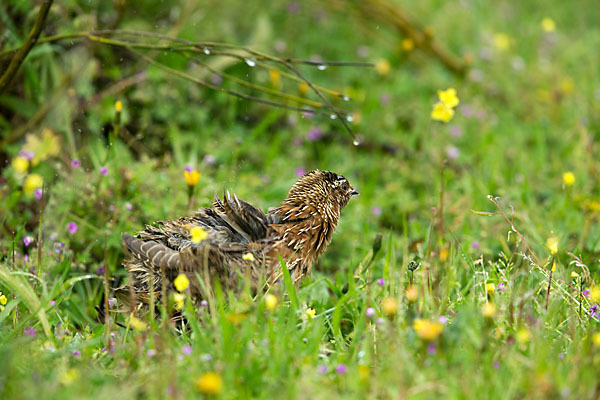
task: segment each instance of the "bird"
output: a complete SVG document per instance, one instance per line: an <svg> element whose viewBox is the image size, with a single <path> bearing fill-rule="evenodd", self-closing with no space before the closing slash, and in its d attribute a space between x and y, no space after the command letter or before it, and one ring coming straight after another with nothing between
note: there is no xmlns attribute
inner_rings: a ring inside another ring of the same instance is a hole
<svg viewBox="0 0 600 400"><path fill-rule="evenodd" d="M115 289L115 294L126 310L136 306L147 306L152 289L155 300L160 298L162 284L170 291L175 291L175 279L183 273L188 279L190 296L196 303L206 297L207 285L217 280L226 291L237 290L248 282L254 292L281 283L283 272L279 261L283 260L293 282L298 287L302 278L311 276L312 267L318 257L325 252L340 218L341 211L358 192L345 177L336 173L317 169L304 174L291 188L281 204L266 213L226 191L222 200L216 194L212 207L199 208L193 215L148 225L134 236L123 232L122 241L128 254L123 263L130 280L128 284Z"/></svg>

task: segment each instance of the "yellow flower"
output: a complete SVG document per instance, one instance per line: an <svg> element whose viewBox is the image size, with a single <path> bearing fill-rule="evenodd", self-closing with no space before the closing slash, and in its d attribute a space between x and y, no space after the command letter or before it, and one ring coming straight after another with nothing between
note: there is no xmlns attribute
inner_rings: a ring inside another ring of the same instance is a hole
<svg viewBox="0 0 600 400"><path fill-rule="evenodd" d="M279 71L273 69L269 69L269 80L272 86L276 87L277 88L281 86L281 75Z"/></svg>
<svg viewBox="0 0 600 400"><path fill-rule="evenodd" d="M17 173L23 174L27 172L29 165L29 161L26 159L22 157L15 157L12 162L12 165L14 169Z"/></svg>
<svg viewBox="0 0 600 400"><path fill-rule="evenodd" d="M306 315L309 319L313 319L316 315L316 310L312 308L308 308L306 311Z"/></svg>
<svg viewBox="0 0 600 400"><path fill-rule="evenodd" d="M576 271L572 271L570 275L572 279L573 278L578 278L579 276L579 275Z"/></svg>
<svg viewBox="0 0 600 400"><path fill-rule="evenodd" d="M398 308L398 304L396 299L391 297L388 297L382 300L381 307L383 313L389 317L393 317L396 313Z"/></svg>
<svg viewBox="0 0 600 400"><path fill-rule="evenodd" d="M129 323L132 328L138 331L144 331L147 329L147 325L142 321L138 318L132 315L131 315L129 319Z"/></svg>
<svg viewBox="0 0 600 400"><path fill-rule="evenodd" d="M517 341L520 343L524 344L530 341L531 339L531 334L526 328L522 328L517 332L516 337Z"/></svg>
<svg viewBox="0 0 600 400"><path fill-rule="evenodd" d="M456 89L452 88L448 88L446 91L438 90L438 96L441 102L448 107L452 108L456 107L459 103L459 98L458 100Z"/></svg>
<svg viewBox="0 0 600 400"><path fill-rule="evenodd" d="M79 374L77 370L73 368L70 368L62 373L59 378L60 383L64 385L69 385L75 381L79 378Z"/></svg>
<svg viewBox="0 0 600 400"><path fill-rule="evenodd" d="M273 310L276 309L278 302L278 300L276 296L270 293L266 295L264 299L266 308L269 310Z"/></svg>
<svg viewBox="0 0 600 400"><path fill-rule="evenodd" d="M494 39L493 39L495 47L502 51L507 50L509 49L511 42L510 37L507 35L503 33L498 33L494 35Z"/></svg>
<svg viewBox="0 0 600 400"><path fill-rule="evenodd" d="M33 134L28 134L26 138L26 142L23 148L24 151L33 152L33 157L30 164L36 165L40 162L50 157L58 155L60 151L60 140L58 136L56 136L52 130L46 128L42 131L41 138Z"/></svg>
<svg viewBox="0 0 600 400"><path fill-rule="evenodd" d="M567 186L572 186L575 182L575 175L571 172L566 172L564 173L563 174L563 181L566 187Z"/></svg>
<svg viewBox="0 0 600 400"><path fill-rule="evenodd" d="M482 314L487 318L491 318L495 315L496 311L496 308L494 304L490 302L486 302L488 303L485 303L482 309Z"/></svg>
<svg viewBox="0 0 600 400"><path fill-rule="evenodd" d="M360 380L363 381L363 382L369 380L370 370L369 366L360 364L362 365L358 365L358 371Z"/></svg>
<svg viewBox="0 0 600 400"><path fill-rule="evenodd" d="M431 341L436 339L443 331L443 324L438 321L433 321L422 319L416 319L413 324L415 331L420 338L427 341Z"/></svg>
<svg viewBox="0 0 600 400"><path fill-rule="evenodd" d="M301 95L306 95L310 88L309 85L305 82L300 82L298 86L298 89Z"/></svg>
<svg viewBox="0 0 600 400"><path fill-rule="evenodd" d="M552 267L551 266L551 271L554 272L556 271L556 260L553 260Z"/></svg>
<svg viewBox="0 0 600 400"><path fill-rule="evenodd" d="M208 238L208 234L205 229L202 228L198 226L190 226L192 227L188 227L189 232L191 236L191 239L192 243L197 244Z"/></svg>
<svg viewBox="0 0 600 400"><path fill-rule="evenodd" d="M184 306L185 300L185 295L180 293L174 293L173 296L173 298L175 302L175 308L178 310L182 310Z"/></svg>
<svg viewBox="0 0 600 400"><path fill-rule="evenodd" d="M595 332L597 333L593 334L592 339L593 342L596 347L600 348L600 332Z"/></svg>
<svg viewBox="0 0 600 400"><path fill-rule="evenodd" d="M595 286L591 288L590 293L590 300L595 303L600 303L600 286Z"/></svg>
<svg viewBox="0 0 600 400"><path fill-rule="evenodd" d="M417 288L413 285L411 285L407 287L406 292L406 299L410 302L412 302L416 300L418 296L418 292Z"/></svg>
<svg viewBox="0 0 600 400"><path fill-rule="evenodd" d="M486 292L489 294L494 294L495 290L495 285L492 283L487 283L486 286Z"/></svg>
<svg viewBox="0 0 600 400"><path fill-rule="evenodd" d="M32 173L26 177L23 183L23 189L24 193L28 196L30 196L34 194L35 189L41 188L43 184L43 178L38 174Z"/></svg>
<svg viewBox="0 0 600 400"><path fill-rule="evenodd" d="M434 120L442 121L446 123L450 121L454 114L454 110L443 103L439 102L435 104L431 113L431 118Z"/></svg>
<svg viewBox="0 0 600 400"><path fill-rule="evenodd" d="M180 292L181 292L187 289L190 283L188 278L185 274L181 273L175 278L174 283L174 285L176 289Z"/></svg>
<svg viewBox="0 0 600 400"><path fill-rule="evenodd" d="M409 52L413 50L414 48L414 44L413 40L409 38L406 38L402 40L401 45L402 49L407 52Z"/></svg>
<svg viewBox="0 0 600 400"><path fill-rule="evenodd" d="M555 31L556 27L554 20L548 17L545 17L541 22L542 29L546 32L551 32Z"/></svg>
<svg viewBox="0 0 600 400"><path fill-rule="evenodd" d="M545 244L545 245L550 251L553 255L557 253L558 251L558 238L554 236L548 238Z"/></svg>
<svg viewBox="0 0 600 400"><path fill-rule="evenodd" d="M385 59L380 59L382 60L377 61L375 65L375 69L379 75L384 76L388 75L391 69L391 66L389 61Z"/></svg>
<svg viewBox="0 0 600 400"><path fill-rule="evenodd" d="M447 248L443 248L440 250L439 257L440 261L444 261L447 260L448 256L449 256L449 252Z"/></svg>
<svg viewBox="0 0 600 400"><path fill-rule="evenodd" d="M115 111L118 113L122 112L122 103L119 99L117 102L116 100L115 107Z"/></svg>
<svg viewBox="0 0 600 400"><path fill-rule="evenodd" d="M254 256L252 253L248 252L242 256L243 259L247 261L255 261L255 257Z"/></svg>
<svg viewBox="0 0 600 400"><path fill-rule="evenodd" d="M185 170L184 172L185 180L188 186L189 186L193 187L197 185L201 176L201 175L198 171L194 170L190 171Z"/></svg>
<svg viewBox="0 0 600 400"><path fill-rule="evenodd" d="M0 292L0 305L6 305L7 303L7 297Z"/></svg>
<svg viewBox="0 0 600 400"><path fill-rule="evenodd" d="M215 372L209 372L204 374L197 378L195 383L197 390L205 394L211 395L215 395L219 394L222 390L223 384L221 376Z"/></svg>

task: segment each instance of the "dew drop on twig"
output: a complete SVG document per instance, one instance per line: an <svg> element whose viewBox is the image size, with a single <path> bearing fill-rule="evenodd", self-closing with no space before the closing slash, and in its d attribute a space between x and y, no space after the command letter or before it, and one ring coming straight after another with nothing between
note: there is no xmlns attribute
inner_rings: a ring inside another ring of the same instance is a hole
<svg viewBox="0 0 600 400"><path fill-rule="evenodd" d="M204 54L209 55L211 54L211 52L210 48L206 47L204 49Z"/></svg>
<svg viewBox="0 0 600 400"><path fill-rule="evenodd" d="M254 67L256 64L257 63L253 60L249 59L245 59L246 64L251 67Z"/></svg>
<svg viewBox="0 0 600 400"><path fill-rule="evenodd" d="M330 116L330 120L331 119L333 120L337 118L336 114L331 114Z"/></svg>
<svg viewBox="0 0 600 400"><path fill-rule="evenodd" d="M317 69L322 71L326 69L328 67L325 65L321 64L317 66Z"/></svg>
<svg viewBox="0 0 600 400"><path fill-rule="evenodd" d="M346 118L347 121L349 122L353 122L353 116L351 115L347 115Z"/></svg>
<svg viewBox="0 0 600 400"><path fill-rule="evenodd" d="M360 145L360 141L357 139L356 138L353 142L354 147L355 146L359 146Z"/></svg>

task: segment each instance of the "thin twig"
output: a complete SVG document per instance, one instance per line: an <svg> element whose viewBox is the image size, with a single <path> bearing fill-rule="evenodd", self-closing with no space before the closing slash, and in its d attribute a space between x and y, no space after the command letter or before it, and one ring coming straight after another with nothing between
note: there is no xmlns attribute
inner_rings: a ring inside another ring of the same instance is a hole
<svg viewBox="0 0 600 400"><path fill-rule="evenodd" d="M20 66L28 54L34 46L45 24L48 14L54 0L44 0L37 15L34 25L21 49L14 55L7 69L0 79L0 93L3 93L7 88L16 74Z"/></svg>

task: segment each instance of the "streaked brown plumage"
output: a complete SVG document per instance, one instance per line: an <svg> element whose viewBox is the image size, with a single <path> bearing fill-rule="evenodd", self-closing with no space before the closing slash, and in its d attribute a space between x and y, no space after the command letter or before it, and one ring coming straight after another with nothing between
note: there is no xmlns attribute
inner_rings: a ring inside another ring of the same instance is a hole
<svg viewBox="0 0 600 400"><path fill-rule="evenodd" d="M132 286L138 303L147 303L151 280L158 299L161 286L161 268L166 276L169 290L173 290L173 280L181 273L185 273L190 281L190 292L195 301L203 297L203 287L198 278L208 282L217 279L226 290L236 290L243 281L249 281L254 291L265 281L269 285L275 284L281 276L279 256L285 261L293 281L298 285L302 277L311 275L312 263L323 253L330 242L342 209L357 192L343 176L327 171L314 170L305 175L292 187L280 206L272 210L268 214L228 193L222 201L216 196L212 208L201 208L192 217L183 217L176 220L157 222L155 226L148 226L135 237L124 233L123 241L130 254L124 263L133 281ZM191 242L190 228L196 226L203 228L209 236L198 244ZM130 290L128 285L114 290L117 296L126 306L130 301Z"/></svg>

